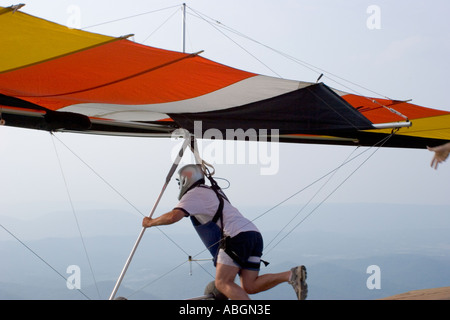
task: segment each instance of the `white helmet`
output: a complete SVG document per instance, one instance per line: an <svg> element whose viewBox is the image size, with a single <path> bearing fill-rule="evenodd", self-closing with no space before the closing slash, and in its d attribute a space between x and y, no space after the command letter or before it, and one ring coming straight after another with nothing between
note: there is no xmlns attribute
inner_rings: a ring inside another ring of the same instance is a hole
<svg viewBox="0 0 450 320"><path fill-rule="evenodd" d="M179 193L178 200L180 200L185 193L196 183L204 183L204 174L202 170L200 165L191 164L183 167L178 171L179 177L178 182L180 191Z"/></svg>

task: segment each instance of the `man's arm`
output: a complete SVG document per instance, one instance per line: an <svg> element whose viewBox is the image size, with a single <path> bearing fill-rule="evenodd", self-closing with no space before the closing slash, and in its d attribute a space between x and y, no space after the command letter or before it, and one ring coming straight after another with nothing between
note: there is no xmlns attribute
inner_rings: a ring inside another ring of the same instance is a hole
<svg viewBox="0 0 450 320"><path fill-rule="evenodd" d="M179 209L173 209L173 210L162 215L154 219L147 217L144 218L142 222L142 226L146 228L156 226L165 225L169 225L177 222L183 218L184 216L185 218L185 212Z"/></svg>

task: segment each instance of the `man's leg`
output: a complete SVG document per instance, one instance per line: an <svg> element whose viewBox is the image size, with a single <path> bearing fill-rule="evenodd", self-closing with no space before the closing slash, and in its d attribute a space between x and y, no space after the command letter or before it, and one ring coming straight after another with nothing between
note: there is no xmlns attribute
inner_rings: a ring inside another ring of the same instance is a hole
<svg viewBox="0 0 450 320"><path fill-rule="evenodd" d="M254 294L271 289L272 288L281 283L288 281L292 271L289 271L278 273L259 275L259 272L257 271L243 269L240 274L242 287L249 294Z"/></svg>
<svg viewBox="0 0 450 320"><path fill-rule="evenodd" d="M231 300L249 300L249 296L244 289L235 283L235 278L240 269L236 266L226 265L225 264L217 263L215 285L217 289Z"/></svg>

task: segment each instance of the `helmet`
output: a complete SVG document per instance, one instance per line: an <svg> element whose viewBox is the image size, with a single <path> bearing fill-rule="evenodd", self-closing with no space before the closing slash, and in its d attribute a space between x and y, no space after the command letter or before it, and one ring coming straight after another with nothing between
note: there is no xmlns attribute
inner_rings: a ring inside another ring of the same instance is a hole
<svg viewBox="0 0 450 320"><path fill-rule="evenodd" d="M185 193L193 186L197 183L204 183L204 174L202 170L200 165L191 164L183 167L178 171L179 177L178 182L180 191L179 193L178 200L180 200Z"/></svg>

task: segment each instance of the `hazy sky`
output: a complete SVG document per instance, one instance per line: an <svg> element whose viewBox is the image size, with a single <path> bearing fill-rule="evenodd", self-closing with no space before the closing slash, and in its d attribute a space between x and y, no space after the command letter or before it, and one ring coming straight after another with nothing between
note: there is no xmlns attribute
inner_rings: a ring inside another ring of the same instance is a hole
<svg viewBox="0 0 450 320"><path fill-rule="evenodd" d="M230 66L273 76L314 82L321 73L294 62L232 33L225 34L224 26L240 32L248 37L323 70L325 75L321 80L333 88L374 96L374 92L396 99L412 99L416 104L450 111L447 82L450 25L447 18L448 1L379 1L199 1L187 1L186 52L204 51L203 56ZM0 159L2 206L0 215L28 218L47 213L50 203L54 210L70 210L66 184L76 209L90 207L116 208L125 202L59 142L62 141L143 213L147 214L160 191L171 162L171 155L178 150L180 142L167 139L122 138L58 133L54 139L47 133L0 126L0 147L3 153ZM205 144L205 161L215 162L217 176L227 178L232 185L226 192L237 206L261 205L269 208L341 165L347 159L368 149L362 148L285 144L266 150L261 145ZM426 150L381 149L368 159L375 150L371 149L336 174L319 196L312 201L317 202L326 197L347 178L352 175L327 201L336 202L431 204L450 205L449 188L450 164L443 164L437 172L429 167L432 154ZM117 1L28 1L21 11L63 24L103 34L118 36L133 33L135 41L172 50L182 51L182 1L133 1L133 5ZM231 151L238 153L238 147L257 155L255 164L251 164L248 155L243 164L225 157ZM170 208L176 203L177 187L172 182L161 202L161 208ZM308 190L288 203L300 204L309 201L315 190ZM261 170L270 168L273 174L263 176ZM10 2L0 1L0 5L9 6ZM367 160L352 176L353 170ZM339 78L351 80L352 85ZM366 91L356 84L373 91ZM139 15L130 19L119 19ZM29 204L35 209L30 212Z"/></svg>

